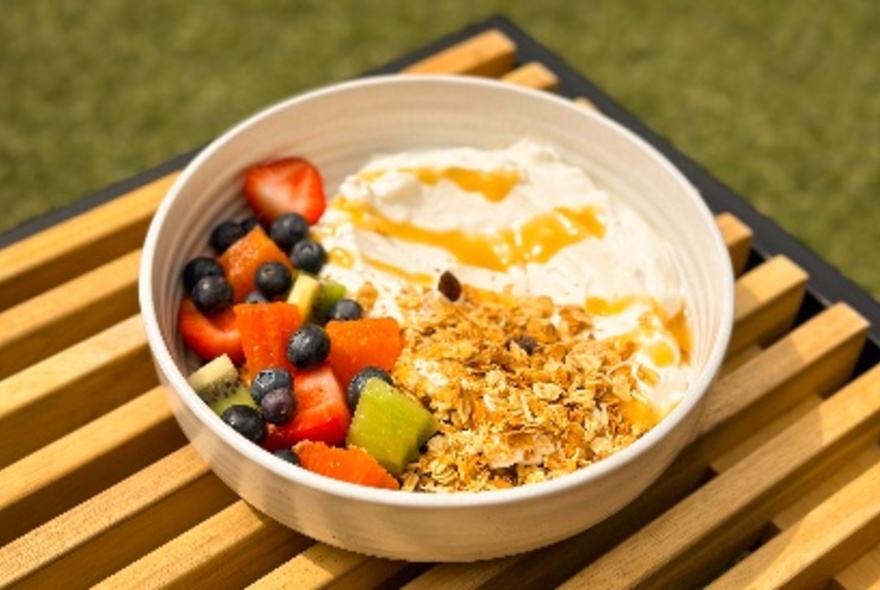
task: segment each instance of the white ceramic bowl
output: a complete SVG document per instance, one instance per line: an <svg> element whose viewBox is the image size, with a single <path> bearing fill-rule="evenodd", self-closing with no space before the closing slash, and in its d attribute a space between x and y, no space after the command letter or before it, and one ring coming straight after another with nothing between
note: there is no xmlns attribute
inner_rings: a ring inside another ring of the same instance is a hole
<svg viewBox="0 0 880 590"><path fill-rule="evenodd" d="M174 414L184 432L216 474L250 504L291 528L332 545L367 554L418 561L469 561L523 552L561 540L590 527L621 508L650 486L692 436L708 387L719 369L731 330L733 302L732 274L726 249L711 214L694 189L673 166L645 142L612 121L556 96L489 80L447 76L389 76L359 80L300 95L249 118L209 145L184 171L157 210L144 247L140 275L140 301L151 350ZM552 144L568 162L582 167L598 182L642 212L678 251L688 292L693 344L692 363L698 373L683 401L648 434L617 454L573 474L548 482L502 491L447 494L421 494L370 489L321 477L278 460L226 427L187 385L185 375L195 368L176 330L176 314L181 295L179 273L187 260L205 251L210 228L220 220L246 212L240 192L244 170L251 164L285 155L302 155L316 163L324 176L328 195L332 195L344 176L358 169L372 154L417 148L463 146L504 147L526 137Z"/></svg>

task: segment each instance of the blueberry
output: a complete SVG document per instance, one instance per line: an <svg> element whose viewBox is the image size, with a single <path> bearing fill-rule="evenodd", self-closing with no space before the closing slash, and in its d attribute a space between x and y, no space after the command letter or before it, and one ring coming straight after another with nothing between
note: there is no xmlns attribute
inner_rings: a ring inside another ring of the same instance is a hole
<svg viewBox="0 0 880 590"><path fill-rule="evenodd" d="M267 427L265 422L259 411L252 407L243 405L233 405L224 411L221 417L223 421L237 432L249 440L257 444L261 444L265 441L267 434Z"/></svg>
<svg viewBox="0 0 880 590"><path fill-rule="evenodd" d="M245 234L249 233L253 228L260 224L257 218L253 216L246 218L240 222L241 227Z"/></svg>
<svg viewBox="0 0 880 590"><path fill-rule="evenodd" d="M227 220L220 223L213 229L210 235L209 242L211 246L218 254L222 254L233 244L243 237L246 233L241 224L236 222Z"/></svg>
<svg viewBox="0 0 880 590"><path fill-rule="evenodd" d="M184 286L187 292L191 292L199 280L207 276L224 276L224 270L216 259L209 257L203 256L192 259L185 265L182 275Z"/></svg>
<svg viewBox="0 0 880 590"><path fill-rule="evenodd" d="M244 300L245 303L253 304L254 303L266 303L270 301L262 294L258 291L253 291L246 296Z"/></svg>
<svg viewBox="0 0 880 590"><path fill-rule="evenodd" d="M257 270L254 277L256 285L259 291L266 299L271 300L283 295L287 293L292 284L292 279L291 274L287 267L278 261L269 261L261 264Z"/></svg>
<svg viewBox="0 0 880 590"><path fill-rule="evenodd" d="M271 391L282 389L290 393L292 390L292 379L290 373L283 369L275 367L269 367L258 372L252 381L250 389L251 395L256 403L260 405L262 398Z"/></svg>
<svg viewBox="0 0 880 590"><path fill-rule="evenodd" d="M307 324L299 329L291 336L287 350L287 357L297 368L307 368L316 366L326 360L330 350L330 339L323 328L314 324Z"/></svg>
<svg viewBox="0 0 880 590"><path fill-rule="evenodd" d="M290 259L295 268L314 274L318 274L326 261L326 253L322 245L318 242L311 240L302 240L294 245L290 254Z"/></svg>
<svg viewBox="0 0 880 590"><path fill-rule="evenodd" d="M342 298L333 303L330 307L327 313L327 319L343 321L360 319L363 315L363 308L358 302L352 299Z"/></svg>
<svg viewBox="0 0 880 590"><path fill-rule="evenodd" d="M356 408L360 398L363 389L368 380L372 378L378 378L393 386L391 375L380 367L372 366L367 366L356 374L349 383L346 391L348 404L352 411Z"/></svg>
<svg viewBox="0 0 880 590"><path fill-rule="evenodd" d="M206 276L198 281L191 294L193 302L199 311L206 315L213 315L221 312L229 308L233 302L233 292L231 287L225 278L221 276Z"/></svg>
<svg viewBox="0 0 880 590"><path fill-rule="evenodd" d="M277 425L283 425L289 422L292 418L296 409L296 402L289 389L278 388L268 392L261 400L260 404L263 417L267 422Z"/></svg>
<svg viewBox="0 0 880 590"><path fill-rule="evenodd" d="M280 449L273 452L274 455L294 465L299 466L300 462L297 454L291 449Z"/></svg>
<svg viewBox="0 0 880 590"><path fill-rule="evenodd" d="M308 237L309 227L309 223L301 214L291 212L281 215L271 224L269 233L272 240L285 252L290 253L294 245Z"/></svg>

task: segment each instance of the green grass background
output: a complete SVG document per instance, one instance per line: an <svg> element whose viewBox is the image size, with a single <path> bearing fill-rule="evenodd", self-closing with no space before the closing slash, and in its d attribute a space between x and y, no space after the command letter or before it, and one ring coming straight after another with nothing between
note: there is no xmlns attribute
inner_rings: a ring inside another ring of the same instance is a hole
<svg viewBox="0 0 880 590"><path fill-rule="evenodd" d="M66 2L62 0L3 0L0 13L0 231L207 142L250 113L300 91L363 73L473 22L502 13L605 90L660 133L874 295L880 298L880 209L876 204L880 180L880 4L872 0L748 0L721 2L682 0L623 2L617 0L453 1L338 0L185 2L170 0Z"/></svg>

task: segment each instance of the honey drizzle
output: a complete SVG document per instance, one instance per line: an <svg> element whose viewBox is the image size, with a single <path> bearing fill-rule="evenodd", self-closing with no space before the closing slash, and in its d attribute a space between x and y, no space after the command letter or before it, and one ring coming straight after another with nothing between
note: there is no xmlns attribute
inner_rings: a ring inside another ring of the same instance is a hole
<svg viewBox="0 0 880 590"><path fill-rule="evenodd" d="M442 180L446 180L453 183L466 192L480 193L488 202L499 203L506 199L515 186L520 182L521 178L519 172L515 170L480 171L456 167L437 169L424 167L404 167L396 171L410 174L417 178L422 184L434 186ZM361 178L367 181L375 180L384 174L385 170L379 170L360 173Z"/></svg>
<svg viewBox="0 0 880 590"><path fill-rule="evenodd" d="M528 263L546 263L565 247L575 244L588 237L602 238L605 228L593 207L588 206L580 208L558 207L540 213L514 226L479 231L453 230L434 230L391 219L368 204L355 203L340 196L334 199L334 207L346 212L355 227L407 243L431 246L446 251L462 264L505 273L512 266L522 266Z"/></svg>

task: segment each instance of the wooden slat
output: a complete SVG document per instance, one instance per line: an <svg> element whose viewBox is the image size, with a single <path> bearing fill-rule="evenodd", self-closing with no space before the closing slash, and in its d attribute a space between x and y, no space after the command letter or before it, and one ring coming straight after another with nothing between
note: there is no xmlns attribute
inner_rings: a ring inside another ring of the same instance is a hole
<svg viewBox="0 0 880 590"><path fill-rule="evenodd" d="M336 580L355 570L369 560L368 557L333 547L320 543L316 543L249 587L262 590L281 590L289 587L291 580L296 580L297 588L304 590L324 588Z"/></svg>
<svg viewBox="0 0 880 590"><path fill-rule="evenodd" d="M140 250L135 250L7 310L0 314L0 380L90 336L99 331L138 312L137 279Z"/></svg>
<svg viewBox="0 0 880 590"><path fill-rule="evenodd" d="M715 590L749 588L796 588L817 587L828 582L833 575L851 563L859 555L880 541L880 488L880 461L873 467L808 514L795 525L787 529L744 559L707 587Z"/></svg>
<svg viewBox="0 0 880 590"><path fill-rule="evenodd" d="M707 574L741 550L773 513L798 493L797 488L823 476L823 470L841 462L855 451L870 443L880 432L880 396L876 395L880 382L880 366L841 390L747 458L708 483L583 570L565 584L565 588L620 587L623 579L627 585L649 584L656 587L688 587L705 582Z"/></svg>
<svg viewBox="0 0 880 590"><path fill-rule="evenodd" d="M498 30L489 30L450 48L425 59L404 69L403 73L436 74L457 74L499 77L513 68L516 55L516 44Z"/></svg>
<svg viewBox="0 0 880 590"><path fill-rule="evenodd" d="M185 444L185 439L172 418L162 389L156 388L89 423L0 471L0 523L0 546L136 471L145 465Z"/></svg>
<svg viewBox="0 0 880 590"><path fill-rule="evenodd" d="M157 377L151 361L141 316L134 316L45 360L39 362L0 382L0 432L4 432L6 444L0 445L0 469L105 413L157 383Z"/></svg>
<svg viewBox="0 0 880 590"><path fill-rule="evenodd" d="M198 587L211 588L240 587L257 579L266 571L274 568L315 542L271 520L242 501L238 501L160 547L98 584L95 588L137 588L142 589L171 587L188 588Z"/></svg>
<svg viewBox="0 0 880 590"><path fill-rule="evenodd" d="M754 344L766 344L785 332L790 328L803 301L808 277L804 271L784 256L776 256L742 276L735 284L735 321L736 327L728 347L728 355L733 355ZM762 313L755 313L759 308Z"/></svg>
<svg viewBox="0 0 880 590"><path fill-rule="evenodd" d="M849 590L880 590L880 544L869 551L834 577L831 587L836 589Z"/></svg>
<svg viewBox="0 0 880 590"><path fill-rule="evenodd" d="M89 211L0 250L0 311L87 272L99 265L115 259L141 246L151 219L159 203L178 176L173 173Z"/></svg>
<svg viewBox="0 0 880 590"><path fill-rule="evenodd" d="M751 229L731 213L727 212L722 212L716 216L716 221L730 253L731 260L734 271L737 276L743 272L747 264L750 252L753 233Z"/></svg>
<svg viewBox="0 0 880 590"><path fill-rule="evenodd" d="M538 62L530 62L507 73L501 77L502 81L539 90L554 91L557 89L559 81L557 76L550 70L546 67Z"/></svg>
<svg viewBox="0 0 880 590"><path fill-rule="evenodd" d="M119 483L95 495L67 512L0 548L0 586L25 580L34 587L68 587L71 580L87 583L119 567L119 560L128 563L136 556L175 536L232 500L234 496L215 478L190 446L185 446ZM179 496L181 501L168 501Z"/></svg>

